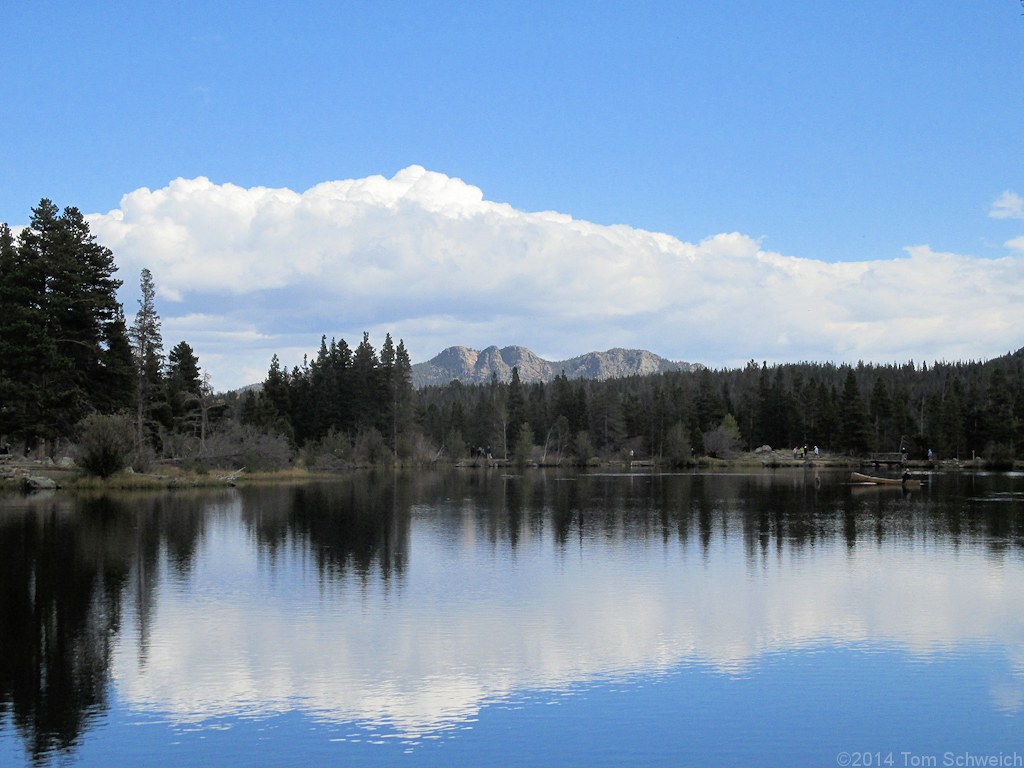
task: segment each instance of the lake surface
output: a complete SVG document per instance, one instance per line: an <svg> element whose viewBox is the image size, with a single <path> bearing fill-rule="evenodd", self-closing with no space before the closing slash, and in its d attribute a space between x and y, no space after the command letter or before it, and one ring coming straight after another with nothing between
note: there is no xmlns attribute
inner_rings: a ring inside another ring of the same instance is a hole
<svg viewBox="0 0 1024 768"><path fill-rule="evenodd" d="M385 765L408 766L548 765L781 766L1020 765L1024 759L1024 476L1009 474L938 475L924 491L850 487L847 475L796 471L670 475L478 472L355 476L327 484L79 498L60 495L0 497L0 765Z"/></svg>

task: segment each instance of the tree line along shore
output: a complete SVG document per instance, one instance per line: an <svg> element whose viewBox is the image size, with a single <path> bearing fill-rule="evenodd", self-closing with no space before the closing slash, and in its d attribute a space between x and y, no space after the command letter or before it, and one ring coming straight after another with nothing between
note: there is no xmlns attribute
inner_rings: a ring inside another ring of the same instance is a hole
<svg viewBox="0 0 1024 768"><path fill-rule="evenodd" d="M273 355L264 382L243 391L215 393L192 347L182 339L165 354L153 274L142 269L137 311L130 323L115 295L121 284L112 252L96 242L80 212L42 200L17 238L7 225L0 226L0 458L11 468L15 459L72 460L77 471L103 478L129 469L137 475L220 477L219 472L332 472L360 466L425 466L448 464L561 466L619 462L674 467L713 462L785 463L793 450L814 445L832 461L856 461L874 452L901 452L914 461L1010 467L1021 458L1024 436L1024 349L987 361L882 364L815 362L772 364L750 360L743 368L670 372L608 380L571 379L563 374L548 383L521 381L515 368L510 380L413 388L407 348L387 334L377 349L365 332L357 345L324 336L302 364L287 368Z"/></svg>

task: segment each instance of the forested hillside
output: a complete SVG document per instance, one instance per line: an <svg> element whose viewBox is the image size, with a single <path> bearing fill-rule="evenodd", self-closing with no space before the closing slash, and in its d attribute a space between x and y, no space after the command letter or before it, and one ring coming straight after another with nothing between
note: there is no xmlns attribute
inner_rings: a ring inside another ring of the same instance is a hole
<svg viewBox="0 0 1024 768"><path fill-rule="evenodd" d="M142 269L140 305L130 326L118 301L113 254L95 241L80 211L43 200L16 239L7 225L0 226L0 449L50 457L84 446L100 451L102 475L127 462L140 469L155 459L211 465L279 466L298 458L311 467L338 468L358 463L426 463L483 454L526 461L578 461L628 455L682 465L701 455L720 456L765 445L785 449L806 445L853 455L902 449L921 458L931 449L940 458L984 458L1000 465L1021 457L1024 442L1024 350L990 361L884 365L805 362L771 366L751 360L743 369L673 371L602 380L575 379L562 373L550 381L523 382L514 367L509 380L466 385L458 381L413 389L411 363L404 343L386 336L378 353L366 333L354 349L345 341L323 339L315 357L287 371L275 355L259 392L214 394L202 376L198 358L185 340L164 353L153 275Z"/></svg>
<svg viewBox="0 0 1024 768"><path fill-rule="evenodd" d="M264 428L282 431L299 446L309 446L314 454L325 439L336 447L342 435L358 440L371 433L380 451L395 451L401 460L420 460L439 455L462 457L482 450L498 457L544 459L550 455L571 456L579 460L624 453L682 463L700 454L721 455L766 445L778 448L816 445L827 451L858 455L873 451L904 451L923 458L929 449L942 458L986 457L997 461L1018 456L1024 441L1024 351L986 362L882 365L817 363L770 365L750 361L743 369L682 371L601 381L570 379L563 374L550 383L522 383L515 368L510 382L467 385L457 382L413 390L406 353L387 336L379 359L365 334L354 354L345 341L323 341L316 359L290 371L282 371L275 357L261 394L248 392L242 418Z"/></svg>

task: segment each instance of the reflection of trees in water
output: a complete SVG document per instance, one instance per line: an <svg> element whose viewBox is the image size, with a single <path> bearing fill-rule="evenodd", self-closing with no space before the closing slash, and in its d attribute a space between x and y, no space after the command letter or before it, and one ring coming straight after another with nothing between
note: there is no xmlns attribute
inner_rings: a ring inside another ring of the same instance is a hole
<svg viewBox="0 0 1024 768"><path fill-rule="evenodd" d="M0 718L10 719L34 761L43 762L74 749L91 722L107 709L111 653L126 611L134 611L139 664L146 665L150 627L161 579L188 580L211 518L239 504L235 492L193 494L181 491L171 494L135 494L73 499L58 497L21 499L0 508ZM367 577L377 568L384 579L403 570L407 561L410 497L417 486L362 474L338 484L248 490L241 494L243 514L270 550L287 540L309 550L325 573L334 576L349 567Z"/></svg>
<svg viewBox="0 0 1024 768"><path fill-rule="evenodd" d="M488 470L401 474L357 473L330 483L254 488L223 492L125 495L72 501L55 497L4 502L0 515L0 717L13 723L36 762L75 748L90 723L107 708L111 652L126 611L134 611L140 665L146 665L148 633L161 579L189 580L210 520L238 509L261 551L272 560L288 552L313 559L325 580L353 574L364 580L402 578L408 564L411 524L422 509L433 535L470 541L469 546L522 546L530 540L551 542L558 549L632 540L652 545L691 542L710 558L721 541L741 541L747 561L754 567L785 550L838 543L852 549L893 540L935 541L986 549L995 556L1024 549L1024 496L1019 479L963 476L938 477L936 488L908 494L899 489L853 489L837 475L815 484L812 474L569 475L556 472Z"/></svg>
<svg viewBox="0 0 1024 768"><path fill-rule="evenodd" d="M782 473L641 475L577 475L540 472L506 475L493 471L449 478L433 504L455 537L471 522L490 543L508 542L514 549L525 535L538 536L547 526L557 546L606 540L677 541L685 544L694 536L706 556L715 541L741 536L748 560L763 560L785 548L800 549L838 540L851 549L868 542L878 544L887 540L924 538L983 545L994 553L1024 547L1024 497L1000 497L998 488L1012 480L995 478L984 502L974 498L979 489L959 477L939 478L937 488L907 494L899 487L864 489L850 486L845 473L817 478L812 472Z"/></svg>
<svg viewBox="0 0 1024 768"><path fill-rule="evenodd" d="M787 472L644 474L576 474L542 470L517 473L495 470L416 473L401 476L394 494L430 510L432 527L451 540L460 538L471 525L475 541L517 547L524 540L550 534L558 547L604 540L688 542L694 537L706 556L715 541L740 536L749 560L762 560L783 550L841 541L849 548L893 538L924 537L984 545L993 552L1024 547L1024 494L1014 502L993 504L976 500L983 491L991 497L1013 479L990 478L984 490L965 476L938 478L936 488L906 494L900 487L865 489L850 486L847 473L824 474L817 480L814 471ZM277 503L285 509L290 502Z"/></svg>
<svg viewBox="0 0 1024 768"><path fill-rule="evenodd" d="M27 752L38 762L55 751L73 748L89 722L106 708L111 645L120 626L121 596L129 579L130 555L116 543L126 530L98 504L77 508L70 504L49 500L24 514L6 513L0 520L0 616L0 700L26 743Z"/></svg>
<svg viewBox="0 0 1024 768"><path fill-rule="evenodd" d="M322 577L331 580L341 579L349 570L368 580L376 571L385 582L393 575L401 576L407 564L411 501L407 484L397 483L394 474L358 473L336 482L271 488L249 488L242 491L242 513L245 523L255 532L260 549L274 562L286 551L296 550L307 551L312 556Z"/></svg>
<svg viewBox="0 0 1024 768"><path fill-rule="evenodd" d="M94 521L79 521L79 513L53 501L33 514L4 516L0 538L0 614L4 615L0 635L0 697L35 761L56 750L67 750L74 745L90 720L105 707L112 640L120 625L120 597L128 578L128 564L111 551L102 532L85 534Z"/></svg>
<svg viewBox="0 0 1024 768"><path fill-rule="evenodd" d="M129 545L134 548L131 576L131 592L137 634L136 645L140 665L145 665L148 656L150 627L164 563L170 577L182 583L191 575L199 545L205 536L211 513L230 503L231 495L225 492L214 494L208 493L175 492L170 494L135 494L116 497L116 501L107 503L111 509L117 509L123 518L133 523Z"/></svg>
<svg viewBox="0 0 1024 768"><path fill-rule="evenodd" d="M68 752L76 746L89 723L106 710L112 646L120 629L127 596L133 596L140 629L146 627L152 610L161 546L165 546L177 571L192 561L201 532L202 511L195 511L196 504L180 498L148 495L70 499L51 497L27 499L0 509L0 660L0 711L11 719L34 762L44 762L59 752ZM140 655L144 655L146 637L139 636Z"/></svg>

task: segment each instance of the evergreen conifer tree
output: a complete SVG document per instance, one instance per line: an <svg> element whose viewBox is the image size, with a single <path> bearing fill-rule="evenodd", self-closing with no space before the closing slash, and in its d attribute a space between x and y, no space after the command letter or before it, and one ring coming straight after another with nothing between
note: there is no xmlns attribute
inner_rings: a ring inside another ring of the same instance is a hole
<svg viewBox="0 0 1024 768"><path fill-rule="evenodd" d="M508 422L514 433L518 438L520 425L526 420L526 402L522 383L520 377L518 366L513 366L511 374L511 378L508 387L507 409L508 413Z"/></svg>
<svg viewBox="0 0 1024 768"><path fill-rule="evenodd" d="M103 372L94 399L98 411L105 414L133 410L136 394L136 379L134 357L123 313L119 305L116 319L108 325L105 344L101 360Z"/></svg>
<svg viewBox="0 0 1024 768"><path fill-rule="evenodd" d="M867 451L868 445L865 410L862 398L853 368L848 368L841 397L840 424L839 444L852 454L859 454Z"/></svg>
<svg viewBox="0 0 1024 768"><path fill-rule="evenodd" d="M43 365L53 353L45 333L46 328L45 317L37 290L42 288L31 283L30 265L23 260L23 253L16 245L10 229L5 223L0 229L0 434L23 444L32 442L38 430L42 416L42 401Z"/></svg>
<svg viewBox="0 0 1024 768"><path fill-rule="evenodd" d="M391 334L387 332L379 354L377 405L377 426L382 435L386 436L386 442L394 450L397 436L397 427L395 411L397 395L395 383L395 349Z"/></svg>
<svg viewBox="0 0 1024 768"><path fill-rule="evenodd" d="M163 371L164 363L162 338L160 328L161 322L155 307L155 285L150 269L142 268L140 280L141 296L138 302L140 307L128 332L134 355L136 378L136 434L137 448L141 449L148 441L156 423L164 420L165 416L163 412L166 402L163 396Z"/></svg>
<svg viewBox="0 0 1024 768"><path fill-rule="evenodd" d="M413 402L414 396L412 381L412 367L410 357L402 339L400 339L395 352L395 361L392 377L394 394L393 409L395 428L395 433L399 435L407 432L412 425L414 406Z"/></svg>
<svg viewBox="0 0 1024 768"><path fill-rule="evenodd" d="M989 441L1001 446L1011 446L1016 431L1014 423L1014 410L1012 390L1005 370L1001 367L996 367L990 375L986 395L986 430Z"/></svg>
<svg viewBox="0 0 1024 768"><path fill-rule="evenodd" d="M30 447L38 440L51 441L71 435L80 419L93 410L114 410L130 403L131 394L121 373L123 318L115 293L121 282L113 277L116 270L111 251L97 243L80 211L70 206L61 213L51 201L44 199L32 212L30 223L20 234L15 244L6 226L0 236L0 266L4 277L0 297L0 342L3 361L0 365L0 388L5 394L3 428Z"/></svg>
<svg viewBox="0 0 1024 768"><path fill-rule="evenodd" d="M376 408L380 395L379 361L375 350L369 340L369 334L364 331L362 340L354 352L351 373L351 387L350 391L355 429L360 432L374 425L378 416Z"/></svg>
<svg viewBox="0 0 1024 768"><path fill-rule="evenodd" d="M180 429L191 421L194 427L201 409L202 389L202 380L198 360L191 346L185 341L181 341L171 349L167 357L166 395L174 423Z"/></svg>

